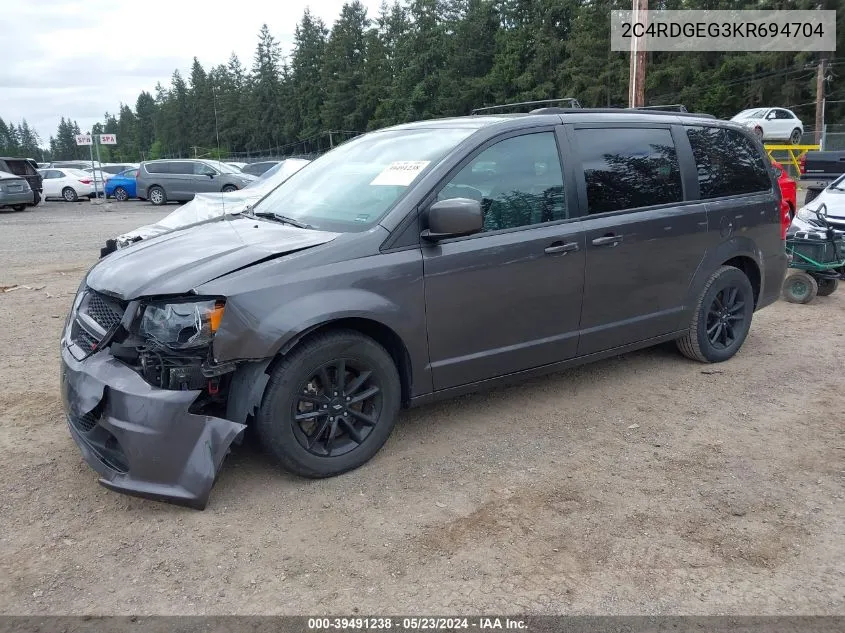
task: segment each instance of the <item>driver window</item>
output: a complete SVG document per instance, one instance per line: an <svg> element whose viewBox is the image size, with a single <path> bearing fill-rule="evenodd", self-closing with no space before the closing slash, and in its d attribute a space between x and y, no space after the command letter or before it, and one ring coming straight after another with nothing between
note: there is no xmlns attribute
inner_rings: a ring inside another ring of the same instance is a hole
<svg viewBox="0 0 845 633"><path fill-rule="evenodd" d="M216 174L217 172L211 167L203 163L197 163L193 164L193 173L196 175L203 175Z"/></svg>
<svg viewBox="0 0 845 633"><path fill-rule="evenodd" d="M508 229L554 221L568 218L561 168L554 132L542 132L513 137L496 143L473 158L438 194L438 200L458 198L467 198L481 201L484 218L484 231Z"/></svg>

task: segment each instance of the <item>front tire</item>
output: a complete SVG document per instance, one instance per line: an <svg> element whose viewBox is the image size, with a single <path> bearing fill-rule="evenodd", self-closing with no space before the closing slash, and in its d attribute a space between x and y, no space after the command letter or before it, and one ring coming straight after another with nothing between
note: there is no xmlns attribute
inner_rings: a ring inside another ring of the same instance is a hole
<svg viewBox="0 0 845 633"><path fill-rule="evenodd" d="M156 206L160 206L166 203L166 195L164 190L159 186L154 186L149 189L148 198L151 203Z"/></svg>
<svg viewBox="0 0 845 633"><path fill-rule="evenodd" d="M390 354L377 342L355 331L343 330L313 336L302 343L280 361L269 379L256 420L256 427L263 446L284 469L305 477L320 478L337 475L363 465L383 446L395 424L401 401L401 387L397 368Z"/></svg>
<svg viewBox="0 0 845 633"><path fill-rule="evenodd" d="M804 271L800 270L796 270L788 275L784 280L782 290L784 298L787 302L799 304L806 304L810 302L817 296L819 289L817 282L811 275Z"/></svg>
<svg viewBox="0 0 845 633"><path fill-rule="evenodd" d="M126 201L128 198L128 192L122 187L116 187L113 193L115 199L120 202Z"/></svg>
<svg viewBox="0 0 845 633"><path fill-rule="evenodd" d="M227 185L222 188L222 192L225 193L236 191L238 190L236 186L231 185Z"/></svg>
<svg viewBox="0 0 845 633"><path fill-rule="evenodd" d="M802 135L802 131L798 128L795 128L792 132L789 139L791 144L796 145L800 144L801 139Z"/></svg>
<svg viewBox="0 0 845 633"><path fill-rule="evenodd" d="M18 204L20 205L13 205L12 208L14 211L19 212L24 211L27 205L23 204Z"/></svg>
<svg viewBox="0 0 845 633"><path fill-rule="evenodd" d="M697 303L688 332L677 341L678 348L683 355L693 360L708 363L725 361L734 356L743 344L750 329L754 308L754 297L752 285L743 271L731 266L721 266L707 281Z"/></svg>

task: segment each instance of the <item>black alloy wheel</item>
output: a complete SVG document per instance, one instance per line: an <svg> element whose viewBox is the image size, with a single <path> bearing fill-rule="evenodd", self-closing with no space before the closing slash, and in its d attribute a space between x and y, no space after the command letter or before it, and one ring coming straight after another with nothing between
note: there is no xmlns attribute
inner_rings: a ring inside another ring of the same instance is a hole
<svg viewBox="0 0 845 633"><path fill-rule="evenodd" d="M717 349L727 349L737 341L739 336L747 329L745 321L745 305L748 298L744 296L742 290L736 286L727 286L721 290L714 296L708 311L706 321L706 331L711 345Z"/></svg>
<svg viewBox="0 0 845 633"><path fill-rule="evenodd" d="M261 443L283 468L299 475L316 478L333 476L356 468L368 461L384 444L395 425L401 402L401 384L397 367L392 357L381 344L357 331L337 330L316 334L307 338L283 356L271 371L255 421Z"/></svg>
<svg viewBox="0 0 845 633"><path fill-rule="evenodd" d="M753 316L755 300L754 291L749 279L743 271L733 266L722 266L710 276L704 285L693 314L689 329L686 334L676 341L681 353L691 359L703 362L720 362L730 359L740 349L748 334Z"/></svg>
<svg viewBox="0 0 845 633"><path fill-rule="evenodd" d="M325 457L342 455L360 446L376 426L382 410L382 389L372 371L356 359L340 359L319 367L302 385L294 400L292 414L295 436L302 446L312 454Z"/></svg>

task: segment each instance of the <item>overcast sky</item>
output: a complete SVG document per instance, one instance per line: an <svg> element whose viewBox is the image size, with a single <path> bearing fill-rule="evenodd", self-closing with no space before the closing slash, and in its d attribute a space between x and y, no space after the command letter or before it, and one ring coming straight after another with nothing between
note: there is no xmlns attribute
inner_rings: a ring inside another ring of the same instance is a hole
<svg viewBox="0 0 845 633"><path fill-rule="evenodd" d="M140 90L152 91L159 80L165 87L177 67L186 79L194 56L207 68L226 61L234 50L245 67L251 67L260 27L266 22L286 56L290 53L294 30L306 6L331 28L345 0L264 0L216 2L175 0L39 0L3 3L3 58L0 70L0 117L19 124L23 117L36 129L46 147L62 115L77 120L83 132L102 119L105 112L117 113L121 101L133 107ZM371 18L376 18L380 0L362 0Z"/></svg>

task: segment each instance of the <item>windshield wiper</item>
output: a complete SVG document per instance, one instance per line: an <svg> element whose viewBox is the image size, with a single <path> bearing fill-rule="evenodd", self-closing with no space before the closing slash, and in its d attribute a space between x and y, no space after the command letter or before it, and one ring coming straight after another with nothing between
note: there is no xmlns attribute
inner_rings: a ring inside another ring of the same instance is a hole
<svg viewBox="0 0 845 633"><path fill-rule="evenodd" d="M255 217L265 218L277 221L281 223L303 229L314 229L310 224L304 223L298 220L271 212L257 212L249 208L245 211Z"/></svg>

